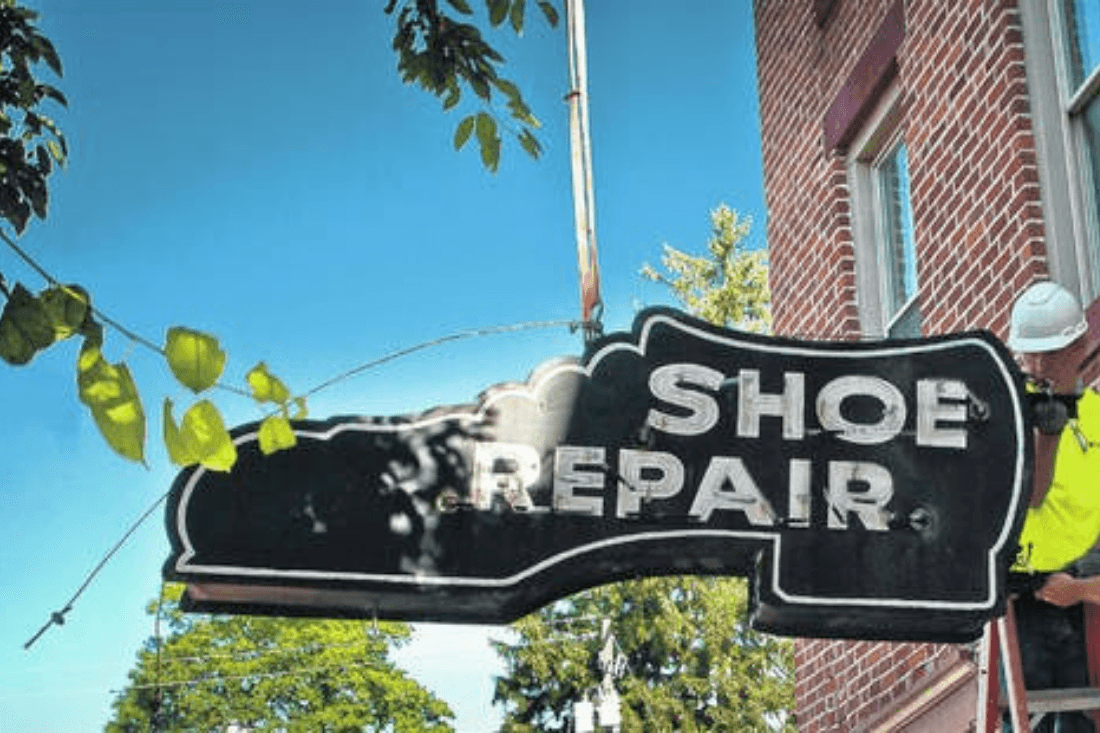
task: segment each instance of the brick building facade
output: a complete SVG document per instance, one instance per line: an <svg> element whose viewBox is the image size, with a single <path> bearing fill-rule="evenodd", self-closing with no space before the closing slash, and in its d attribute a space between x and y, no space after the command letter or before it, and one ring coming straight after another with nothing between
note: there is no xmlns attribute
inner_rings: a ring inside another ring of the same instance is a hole
<svg viewBox="0 0 1100 733"><path fill-rule="evenodd" d="M987 328L1004 337L1013 296L1035 278L1056 278L1089 304L1100 290L1100 193L1100 101L1100 3L1058 0L754 0L754 12L774 327L778 334L826 340L900 337ZM800 731L969 730L975 716L977 686L972 647L806 640L796 642L797 714Z"/></svg>

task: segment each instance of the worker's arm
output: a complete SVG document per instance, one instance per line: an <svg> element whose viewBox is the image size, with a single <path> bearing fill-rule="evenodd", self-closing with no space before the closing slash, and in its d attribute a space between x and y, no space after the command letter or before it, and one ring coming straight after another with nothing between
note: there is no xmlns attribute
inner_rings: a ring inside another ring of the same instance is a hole
<svg viewBox="0 0 1100 733"><path fill-rule="evenodd" d="M1100 575L1081 578L1076 578L1066 573L1053 573L1042 588L1035 593L1038 598L1054 605L1065 607L1083 602L1100 605Z"/></svg>

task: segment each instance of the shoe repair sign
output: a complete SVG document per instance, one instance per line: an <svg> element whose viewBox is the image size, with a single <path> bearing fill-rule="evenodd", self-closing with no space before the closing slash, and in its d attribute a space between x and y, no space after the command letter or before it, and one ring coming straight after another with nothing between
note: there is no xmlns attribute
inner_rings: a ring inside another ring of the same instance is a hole
<svg viewBox="0 0 1100 733"><path fill-rule="evenodd" d="M166 518L172 547L165 576L189 583L188 603L200 610L504 623L584 587L636 576L688 573L749 576L753 584L753 625L770 632L803 636L955 641L979 636L984 621L1003 612L1005 571L1012 558L1030 484L1030 431L1022 404L1022 377L1001 342L984 331L915 341L816 344L722 330L669 309L639 313L631 333L613 334L593 344L583 359L545 363L524 383L493 385L472 404L401 417L348 417L296 423L297 447L264 457L257 446L256 424L233 431L240 459L229 474L186 468L173 484Z"/></svg>

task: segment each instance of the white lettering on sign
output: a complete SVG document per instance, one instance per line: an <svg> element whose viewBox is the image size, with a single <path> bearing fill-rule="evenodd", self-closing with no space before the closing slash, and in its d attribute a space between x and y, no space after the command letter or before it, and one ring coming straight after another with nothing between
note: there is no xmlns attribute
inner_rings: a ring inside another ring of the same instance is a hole
<svg viewBox="0 0 1100 733"><path fill-rule="evenodd" d="M967 449L967 433L962 427L948 428L939 427L940 422L964 423L967 416L967 406L965 401L969 394L965 384L956 380L939 379L935 380L920 380L917 384L917 444L940 448Z"/></svg>
<svg viewBox="0 0 1100 733"><path fill-rule="evenodd" d="M825 430L837 433L840 439L857 444L868 445L884 443L894 438L903 428L907 415L904 397L895 386L880 378L868 376L844 376L833 380L824 386L817 397L817 410L819 422ZM856 395L872 397L882 404L882 418L876 423L857 423L846 419L842 414L842 405L845 400Z"/></svg>
<svg viewBox="0 0 1100 733"><path fill-rule="evenodd" d="M742 511L753 526L774 526L776 517L775 512L745 468L741 458L713 457L700 483L688 515L703 522L708 520L715 509Z"/></svg>
<svg viewBox="0 0 1100 733"><path fill-rule="evenodd" d="M720 416L719 404L711 395L695 390L682 388L689 385L717 391L725 377L722 373L704 366L692 364L670 364L655 369L650 376L649 382L650 390L655 397L677 407L687 410L689 414L682 416L671 415L655 410L650 410L647 420L647 424L666 433L685 436L701 435L713 428Z"/></svg>
<svg viewBox="0 0 1100 733"><path fill-rule="evenodd" d="M787 526L801 528L809 527L810 523L811 499L811 464L809 460L803 459L791 459L789 466L789 500Z"/></svg>
<svg viewBox="0 0 1100 733"><path fill-rule="evenodd" d="M662 499L674 496L680 492L684 483L684 468L680 460L672 454L664 452L623 449L619 454L619 475L621 480L617 496L616 517L623 518L640 514L642 500Z"/></svg>
<svg viewBox="0 0 1100 733"><path fill-rule="evenodd" d="M603 499L601 495L593 495L593 490L602 492L605 481L605 450L601 447L588 447L560 446L555 451L553 494L553 507L555 511L601 516L603 512ZM591 492L587 494L577 494L576 489L586 489Z"/></svg>
<svg viewBox="0 0 1100 733"><path fill-rule="evenodd" d="M893 478L886 468L874 463L851 461L830 461L828 469L828 489L827 498L829 506L827 526L832 529L848 529L849 514L855 514L867 530L887 531L891 513L884 508L893 496Z"/></svg>
<svg viewBox="0 0 1100 733"><path fill-rule="evenodd" d="M737 512L753 527L808 528L811 523L813 500L813 462L807 457L788 457L786 517L779 515L742 458L735 455L714 455L696 469L695 486L686 486L688 473L681 457L667 451L620 448L608 464L608 447L559 445L554 452L549 505L535 505L530 490L542 480L542 458L534 447L521 444L478 442L474 452L471 505L481 511L506 506L518 511L543 511L631 520L661 511L661 503L676 499L686 490L691 492L678 501L687 518L708 523L716 512ZM781 391L764 391L759 370L741 368L730 381L722 372L699 364L675 363L654 368L647 383L657 404L646 415L646 428L685 438L700 436L718 427L724 406L732 412L723 428L739 439L760 439L762 420L774 421L783 441L801 441L807 437L805 373L783 372ZM911 410L902 391L884 378L868 375L842 375L822 385L812 403L821 431L845 443L875 447L901 437ZM838 531L856 527L875 532L887 531L894 512L888 507L894 495L894 480L888 468L868 460L830 460L823 468L824 485L815 494L824 500L825 526ZM964 451L968 446L967 420L970 391L957 379L918 379L914 395L915 429L908 434L918 447ZM864 421L853 419L845 404L858 398L863 404ZM737 405L722 391L736 383Z"/></svg>
<svg viewBox="0 0 1100 733"><path fill-rule="evenodd" d="M740 391L737 428L738 437L760 437L760 415L772 415L782 418L783 429L782 434L785 440L801 440L804 436L804 375L798 372L784 373L784 391L779 394L761 394L760 389L760 375L758 370L741 369L739 373L738 382Z"/></svg>
<svg viewBox="0 0 1100 733"><path fill-rule="evenodd" d="M527 489L538 481L541 471L541 462L537 451L529 445L493 442L476 443L474 454L474 479L471 499L476 509L487 510L491 508L494 496L499 496L514 509L531 510L534 506Z"/></svg>

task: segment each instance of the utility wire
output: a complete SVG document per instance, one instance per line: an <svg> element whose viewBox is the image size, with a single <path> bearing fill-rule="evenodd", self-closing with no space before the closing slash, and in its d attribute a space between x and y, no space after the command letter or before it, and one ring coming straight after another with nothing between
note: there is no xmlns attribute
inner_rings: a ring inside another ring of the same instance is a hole
<svg viewBox="0 0 1100 733"><path fill-rule="evenodd" d="M89 310L105 323L111 326L131 340L161 355L166 356L164 350L150 340L138 334L127 328L98 308L89 304ZM0 237L23 261L52 286L57 287L65 287L62 283L50 273L14 241L7 233L0 229Z"/></svg>
<svg viewBox="0 0 1100 733"><path fill-rule="evenodd" d="M370 369L422 350L450 342L477 337L528 330L543 329L557 327L569 327L571 331L581 326L578 322L566 320L532 321L474 329L454 333L398 350L355 367L319 384L304 393L301 397L307 397ZM74 603L111 558L167 497L167 490L144 512L94 568L63 608L52 613L50 619L23 645L26 651L54 624L60 626L64 624L66 614L71 611ZM0 230L0 237L19 252L19 248ZM52 283L57 283L43 269L40 273ZM37 269L36 263L31 265ZM152 346L159 351L159 347Z"/></svg>
<svg viewBox="0 0 1100 733"><path fill-rule="evenodd" d="M278 654L312 654L334 649L363 648L366 642L359 642L332 644L320 644L291 648L275 647L268 649L260 648L227 653L203 655L170 657L166 656L162 658L162 664L187 663L202 663L222 659L241 661L250 661L265 660Z"/></svg>
<svg viewBox="0 0 1100 733"><path fill-rule="evenodd" d="M313 387L300 396L304 398L368 370L413 353L450 342L491 335L528 330L568 327L572 332L582 326L581 322L568 320L549 320L547 321L531 321L473 329L453 333L395 351L350 369Z"/></svg>
<svg viewBox="0 0 1100 733"><path fill-rule="evenodd" d="M62 609L52 613L48 622L29 640L23 645L26 651L54 624L60 626L64 624L66 614L71 611L75 602L107 563L140 526L167 497L169 492L165 492L139 517L93 569Z"/></svg>
<svg viewBox="0 0 1100 733"><path fill-rule="evenodd" d="M303 669L274 672L261 672L231 676L216 676L156 683L137 684L129 686L124 690L111 690L112 694L119 695L130 690L179 687L247 680L274 678L301 675L305 675L333 670L343 671L349 668L358 668L369 667L385 669L373 662L346 663Z"/></svg>
<svg viewBox="0 0 1100 733"><path fill-rule="evenodd" d="M127 338L166 359L167 355L166 351L151 340L126 327L96 306L88 303L89 311L101 321L110 326ZM13 240L0 228L0 240L7 244L19 257L49 284L55 287L62 288L66 287ZM245 390L222 382L218 382L213 386L219 389L252 399L252 394ZM8 295L6 288L4 294Z"/></svg>

